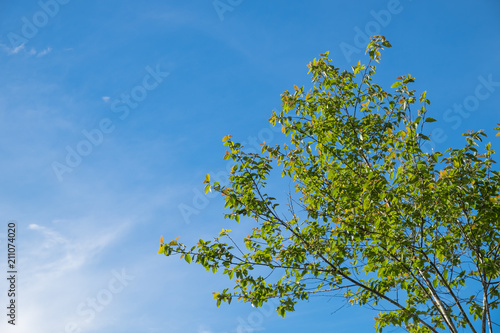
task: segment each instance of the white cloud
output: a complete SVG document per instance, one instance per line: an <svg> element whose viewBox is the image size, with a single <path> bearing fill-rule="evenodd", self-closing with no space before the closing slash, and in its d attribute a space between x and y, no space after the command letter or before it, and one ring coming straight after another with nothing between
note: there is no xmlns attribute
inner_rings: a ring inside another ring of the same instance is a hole
<svg viewBox="0 0 500 333"><path fill-rule="evenodd" d="M84 235L74 236L64 235L48 227L41 226L37 224L30 224L28 228L37 232L41 237L35 248L29 256L33 261L33 265L29 266L30 275L48 278L54 278L63 275L69 271L78 270L92 258L103 250L107 246L114 242L128 227L128 223L119 227L100 230L98 235L94 235L90 233Z"/></svg>
<svg viewBox="0 0 500 333"><path fill-rule="evenodd" d="M11 48L3 44L0 44L3 49L10 55L12 54L16 54L20 52L20 51L25 49L25 44L23 43L18 46L14 48Z"/></svg>
<svg viewBox="0 0 500 333"><path fill-rule="evenodd" d="M212 333L212 331L208 329L207 329L203 326L200 325L197 330L197 333Z"/></svg>
<svg viewBox="0 0 500 333"><path fill-rule="evenodd" d="M96 297L96 293L107 287L114 271L120 271L120 266L113 265L102 269L96 269L97 258L104 253L106 249L123 237L131 224L123 221L110 221L108 227L101 227L97 230L91 226L98 222L95 218L84 218L79 220L65 221L65 228L60 220L56 223L45 225L34 223L28 225L27 231L19 231L20 235L25 235L21 239L29 240L29 243L19 243L19 258L22 258L19 268L19 294L18 298L19 306L22 311L15 332L22 333L35 331L41 333L64 332L66 323L82 321L83 316L79 314L77 309L80 304L87 302L88 297ZM112 307L119 307L116 301ZM86 228L79 227L86 224ZM52 315L57 312L57 316Z"/></svg>
<svg viewBox="0 0 500 333"><path fill-rule="evenodd" d="M108 103L110 101L110 97L108 96L102 96L102 100L106 103Z"/></svg>
<svg viewBox="0 0 500 333"><path fill-rule="evenodd" d="M13 49L9 49L9 54L16 54L25 48L25 44L23 44L25 43L21 44L17 47Z"/></svg>
<svg viewBox="0 0 500 333"><path fill-rule="evenodd" d="M46 55L52 51L52 47L48 47L38 52L35 48L31 48L27 50L24 43L23 43L18 46L14 48L8 47L8 46L4 44L0 44L0 47L4 49L7 53L7 54L12 55L20 53L22 51L26 52L29 55L34 56L41 57Z"/></svg>
<svg viewBox="0 0 500 333"><path fill-rule="evenodd" d="M47 48L41 51L37 54L37 57L41 57L51 52L52 50L52 48L50 47Z"/></svg>

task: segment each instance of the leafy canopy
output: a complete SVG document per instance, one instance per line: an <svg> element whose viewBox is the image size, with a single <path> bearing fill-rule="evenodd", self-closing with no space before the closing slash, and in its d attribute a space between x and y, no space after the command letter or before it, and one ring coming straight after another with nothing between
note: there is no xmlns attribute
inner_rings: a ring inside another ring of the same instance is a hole
<svg viewBox="0 0 500 333"><path fill-rule="evenodd" d="M372 63L380 61L380 50L391 45L383 36L375 36L366 48L371 60L366 66L359 63L348 71L341 71L332 65L327 53L308 64L314 85L308 93L295 85L293 92L285 91L282 95L282 111L271 115L270 123L281 126L289 140L288 144L273 146L263 145L261 153L245 153L244 147L227 136L223 140L228 149L224 158L234 160L228 187L205 178L206 191L213 189L225 197L225 207L231 211L224 216L239 221L242 216L258 222L240 246L230 238L230 230L224 230L213 240L201 240L192 247L173 241L161 244L159 252L168 255L179 254L189 263L193 261L214 272L221 268L235 287L214 293L218 305L236 298L260 306L272 297L280 300L277 310L282 317L298 302L318 293L342 293L349 303L386 309L375 316L375 330L380 333L385 326L400 326L411 332L457 332L462 327L471 332L492 332L492 313L499 305L500 245L499 173L492 169L494 153L489 142L481 154L477 147L486 135L481 131L465 133L465 147L441 152L424 152L422 146L429 138L423 134L424 123L436 121L426 115L429 102L425 92L417 97L409 86L415 79L410 75L400 76L388 92L372 81L376 68ZM292 179L294 189L286 209L266 192L266 180L277 164L282 176Z"/></svg>

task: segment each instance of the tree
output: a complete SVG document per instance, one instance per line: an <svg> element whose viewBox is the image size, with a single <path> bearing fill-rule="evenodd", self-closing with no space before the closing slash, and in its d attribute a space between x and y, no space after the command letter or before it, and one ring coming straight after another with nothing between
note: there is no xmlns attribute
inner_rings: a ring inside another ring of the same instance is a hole
<svg viewBox="0 0 500 333"><path fill-rule="evenodd" d="M201 240L191 248L175 240L161 244L159 252L169 256L177 253L189 263L193 261L214 272L221 268L235 286L213 294L218 304L237 298L258 307L271 298L279 299L277 310L281 316L294 309L296 302L318 293L343 293L347 302L384 309L375 319L375 330L380 333L385 326L400 326L411 332L433 332L448 331L493 332L493 311L499 305L500 267L500 215L499 188L500 174L492 168L494 152L489 142L481 153L477 148L487 134L481 131L465 133L465 147L425 153L423 146L429 139L423 132L424 124L436 121L426 115L429 102L424 91L419 97L408 87L415 80L411 75L399 76L389 92L372 82L376 67L371 63L380 61L382 48L392 46L383 36L374 36L366 49L371 61L366 66L359 63L349 71L341 71L332 65L327 52L307 65L313 81L313 88L305 94L303 87L282 93L282 111L271 115L270 122L281 126L289 142L281 146L262 145L262 153L245 153L244 147L227 136L223 140L228 149L224 158L235 162L227 186L205 179L206 191L213 190L223 194L229 213L224 216L240 222L241 217L253 219L258 224L243 240L244 248L230 238L230 230L224 230L213 240ZM291 178L295 193L290 193L286 210L266 191L267 179L278 166L282 176Z"/></svg>

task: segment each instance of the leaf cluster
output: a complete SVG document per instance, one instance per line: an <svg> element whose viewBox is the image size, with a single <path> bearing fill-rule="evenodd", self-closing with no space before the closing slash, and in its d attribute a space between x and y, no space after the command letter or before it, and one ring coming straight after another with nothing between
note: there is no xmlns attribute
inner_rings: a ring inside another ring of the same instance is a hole
<svg viewBox="0 0 500 333"><path fill-rule="evenodd" d="M167 255L178 254L215 272L221 269L235 285L213 295L218 305L236 298L260 306L272 297L280 300L277 310L280 315L293 310L296 302L321 293L342 294L348 302L379 309L375 322L377 333L387 326L400 326L411 332L457 331L464 327L472 332L492 330L492 312L499 305L500 247L500 212L499 173L492 168L494 151L488 142L480 152L478 148L486 135L481 131L465 133L465 146L441 152L423 152L422 145L430 138L424 134L424 125L436 120L425 115L430 102L424 93L417 95L410 85L416 79L410 75L399 76L388 92L372 81L377 67L371 63L380 61L380 50L391 45L383 36L375 36L366 49L371 61L366 66L359 63L348 71L334 67L326 52L308 65L314 86L309 92L298 86L282 94L282 111L271 114L270 123L281 127L289 142L283 145L263 146L261 153L246 153L243 146L227 135L223 140L228 150L224 158L234 162L228 187L205 178L206 191L213 190L224 196L226 208L231 211L224 216L239 221L244 217L258 222L239 247L230 236L230 230L224 230L212 241L201 240L191 248L176 241L162 243L159 252ZM293 182L294 189L286 208L266 192L268 177L276 168Z"/></svg>

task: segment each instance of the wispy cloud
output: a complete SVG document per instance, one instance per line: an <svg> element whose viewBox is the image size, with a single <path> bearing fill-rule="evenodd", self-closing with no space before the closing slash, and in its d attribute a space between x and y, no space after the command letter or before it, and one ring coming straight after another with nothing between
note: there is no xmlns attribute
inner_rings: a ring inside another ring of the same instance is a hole
<svg viewBox="0 0 500 333"><path fill-rule="evenodd" d="M3 44L0 44L1 47L10 55L19 53L20 51L25 49L25 44L23 43L14 48L9 47Z"/></svg>
<svg viewBox="0 0 500 333"><path fill-rule="evenodd" d="M200 325L197 330L197 333L212 333L212 331L203 326Z"/></svg>
<svg viewBox="0 0 500 333"><path fill-rule="evenodd" d="M8 46L4 44L0 44L0 47L9 55L13 55L22 53L27 54L31 56L41 57L46 55L50 53L52 51L52 47L48 47L40 51L38 51L34 48L27 49L24 43L23 43L13 48Z"/></svg>
<svg viewBox="0 0 500 333"><path fill-rule="evenodd" d="M30 275L34 276L55 278L64 274L68 271L78 270L94 256L99 253L107 246L117 239L123 233L127 226L122 226L114 230L101 230L98 236L92 235L84 235L80 237L69 237L58 232L51 228L34 224L30 224L28 228L40 234L42 241L39 242L36 250L31 253L30 258L36 259L38 264L33 267Z"/></svg>
<svg viewBox="0 0 500 333"><path fill-rule="evenodd" d="M46 55L52 51L52 48L50 47L47 48L41 51L37 54L37 57L41 57L45 55Z"/></svg>
<svg viewBox="0 0 500 333"><path fill-rule="evenodd" d="M43 333L48 332L64 332L64 325L74 317L78 315L77 308L80 302L85 302L89 296L94 296L96 287L102 288L107 286L108 282L113 276L113 271L119 271L119 266L113 266L102 269L96 269L97 258L115 243L124 237L131 224L114 222L107 227L92 231L90 225L95 225L96 221L92 217L76 221L55 220L45 225L31 223L24 232L24 239L30 239L29 244L19 244L21 251L18 256L23 259L19 268L20 283L18 300L23 319L16 328L16 332L26 332L35 331ZM89 229L75 228L62 228L62 224L69 226L89 225ZM52 315L57 312L57 316Z"/></svg>

